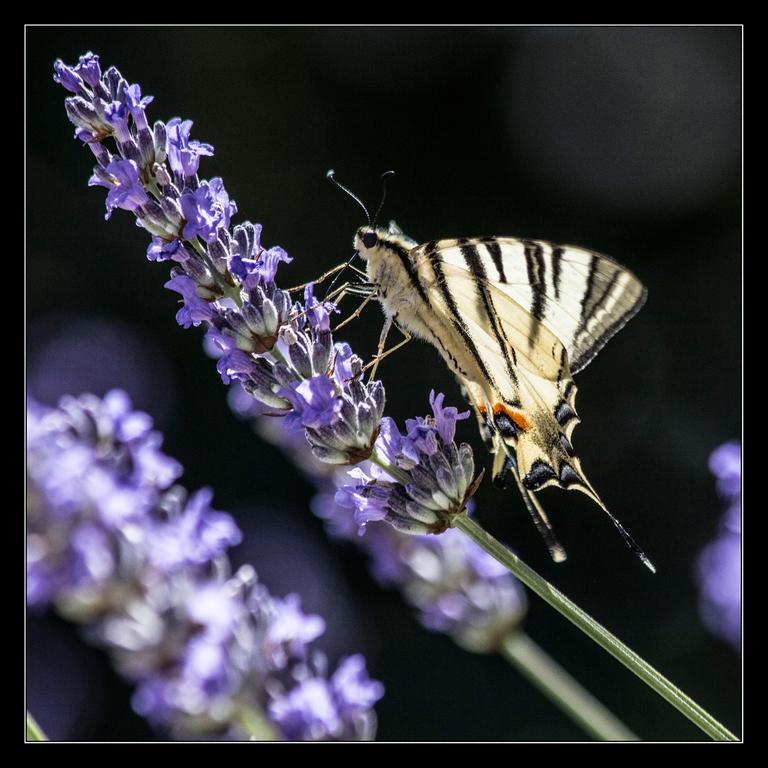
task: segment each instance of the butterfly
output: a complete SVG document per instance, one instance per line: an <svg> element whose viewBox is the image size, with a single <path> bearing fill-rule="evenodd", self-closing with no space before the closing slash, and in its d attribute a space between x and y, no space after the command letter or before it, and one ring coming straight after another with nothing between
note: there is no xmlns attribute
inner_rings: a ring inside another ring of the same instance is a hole
<svg viewBox="0 0 768 768"><path fill-rule="evenodd" d="M605 344L642 308L648 293L636 276L611 258L579 247L558 245L539 240L498 237L446 239L420 243L406 236L395 222L379 228L373 222L356 230L354 251L365 263L367 278L387 317L382 338L393 324L409 339L414 336L433 345L455 376L474 411L485 443L494 456L493 483L504 488L512 477L555 562L567 559L534 492L549 486L582 491L606 512L627 543L651 571L656 569L634 540L606 507L586 477L570 440L579 420L575 405L577 388L572 377L586 367Z"/></svg>

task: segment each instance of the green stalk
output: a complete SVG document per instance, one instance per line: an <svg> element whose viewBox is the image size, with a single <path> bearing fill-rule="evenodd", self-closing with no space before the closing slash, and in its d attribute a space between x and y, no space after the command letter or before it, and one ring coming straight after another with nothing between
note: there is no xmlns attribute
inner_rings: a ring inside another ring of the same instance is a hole
<svg viewBox="0 0 768 768"><path fill-rule="evenodd" d="M26 737L28 741L48 741L47 737L30 713L27 710L26 719Z"/></svg>
<svg viewBox="0 0 768 768"><path fill-rule="evenodd" d="M527 565L464 513L454 518L454 526L461 530L513 573L516 577L628 668L636 675L689 719L711 738L717 741L739 741L736 736L643 659Z"/></svg>
<svg viewBox="0 0 768 768"><path fill-rule="evenodd" d="M595 739L601 741L640 741L639 737L628 728L525 633L517 630L504 640L500 652L511 664L585 731Z"/></svg>

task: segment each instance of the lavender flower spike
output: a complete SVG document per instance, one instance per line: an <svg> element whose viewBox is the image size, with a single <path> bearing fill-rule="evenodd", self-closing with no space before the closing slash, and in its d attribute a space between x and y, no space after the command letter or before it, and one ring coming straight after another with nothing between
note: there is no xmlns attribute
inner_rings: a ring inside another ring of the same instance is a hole
<svg viewBox="0 0 768 768"><path fill-rule="evenodd" d="M371 521L384 520L405 533L440 533L452 525L453 518L465 511L466 505L478 486L480 477L474 480L474 464L471 449L466 442L457 447L454 440L456 420L467 419L469 412L459 414L455 407L443 408L444 395L432 392L429 397L434 416L407 420L405 436L400 433L392 420L387 417L382 420L380 435L375 446L376 453L375 462L367 470L357 468L348 474L357 482L340 487L336 497L337 504L354 509L355 519L362 530Z"/></svg>
<svg viewBox="0 0 768 768"><path fill-rule="evenodd" d="M247 565L232 576L226 550L240 541L242 535L230 516L211 508L212 492L206 488L191 495L175 483L182 467L160 451L161 438L146 414L133 411L126 394L113 390L102 400L90 395L63 398L58 408L48 409L30 402L27 415L28 522L27 597L29 606L39 610L51 604L63 615L88 627L88 637L107 649L119 671L135 684L133 708L163 730L177 737L231 739L260 738L350 740L373 737L376 728L372 705L384 694L381 684L368 678L362 657L350 656L328 677L324 657L311 646L326 628L321 617L304 615L296 594L281 600L270 595ZM322 696L321 716L311 706Z"/></svg>
<svg viewBox="0 0 768 768"><path fill-rule="evenodd" d="M107 219L117 207L131 212L152 237L146 256L152 262L174 261L171 277L164 286L182 295L182 305L175 317L184 328L204 325L208 348L218 360L217 368L225 385L236 379L264 412L284 416L289 427L302 426L316 458L335 465L355 464L370 458L379 431L386 396L381 381L363 382L363 365L346 344L334 344L330 328L330 315L337 311L333 303L317 301L308 285L302 306L276 285L277 266L292 260L281 247L263 248L260 225L247 222L229 228L237 209L220 178L200 179L197 174L203 157L214 155L212 146L191 137L192 122L176 117L149 127L146 110L152 101L137 84L128 84L114 67L101 74L97 56L88 53L75 68L56 61L53 79L73 94L65 102L68 117L77 127L76 136L88 144L98 161L89 184L107 187Z"/></svg>

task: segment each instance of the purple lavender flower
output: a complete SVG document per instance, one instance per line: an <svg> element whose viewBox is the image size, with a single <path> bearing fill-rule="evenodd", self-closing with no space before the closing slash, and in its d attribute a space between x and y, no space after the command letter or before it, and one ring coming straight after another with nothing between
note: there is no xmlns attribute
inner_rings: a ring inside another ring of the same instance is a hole
<svg viewBox="0 0 768 768"><path fill-rule="evenodd" d="M336 389L330 378L324 374L318 374L310 378L292 382L280 391L290 403L293 409L289 417L306 428L316 429L329 426L336 421L343 402L336 395Z"/></svg>
<svg viewBox="0 0 768 768"><path fill-rule="evenodd" d="M219 178L198 180L200 158L214 154L211 146L191 138L192 121L175 118L149 126L145 111L152 97L143 97L139 84L128 84L114 67L101 76L97 58L89 53L76 68L56 62L54 79L76 95L66 99L67 114L79 129L77 135L89 144L98 160L90 184L108 187L107 216L117 207L132 211L153 239L146 253L149 260L176 262L166 287L181 294L183 303L175 318L182 327L205 325L207 346L218 357L217 368L225 384L237 379L242 389L272 413L284 413L288 429L301 425L316 457L333 464L354 464L369 458L378 435L385 399L381 382L363 382L363 364L346 345L333 345L330 317L337 310L331 302L316 300L311 284L306 288L303 305L292 301L288 293L275 285L278 265L292 261L281 247L263 248L260 225L247 222L228 229L237 209ZM103 144L109 137L115 141L114 154Z"/></svg>
<svg viewBox="0 0 768 768"><path fill-rule="evenodd" d="M351 542L368 553L375 578L383 585L400 588L405 598L418 609L420 622L429 629L449 634L459 645L473 652L488 652L497 650L508 636L517 630L524 618L527 600L522 586L507 570L475 543L454 529L449 529L438 535L405 535L384 521L367 521L362 537L354 514L354 503L344 503L347 491L343 491L360 472L371 474L384 471L366 462L351 470L336 468L315 459L309 451L301 429L288 430L276 419L259 419L253 422L259 434L285 451L315 485L317 490L312 506L314 513L323 520L330 535ZM394 458L402 451L403 435L385 418L376 448ZM230 389L230 404L242 418L253 419L260 415L250 398L244 397L237 387ZM437 420L445 436L453 439L455 423L460 416L454 409L443 409L443 398L433 398L433 406L439 413L447 410L447 421Z"/></svg>
<svg viewBox="0 0 768 768"><path fill-rule="evenodd" d="M219 229L228 229L231 217L237 210L235 202L230 199L221 179L217 177L208 182L202 181L199 187L192 192L185 192L180 199L181 212L186 222L183 231L184 239L191 240L200 237L207 242L212 242L217 238Z"/></svg>
<svg viewBox="0 0 768 768"><path fill-rule="evenodd" d="M132 160L117 160L110 163L106 169L97 168L88 185L101 185L109 189L106 201L107 212L104 218L109 219L114 209L118 208L133 211L150 201L139 180L137 164Z"/></svg>
<svg viewBox="0 0 768 768"><path fill-rule="evenodd" d="M61 59L57 59L54 63L54 81L61 85L69 91L74 93L78 93L84 89L84 83L82 77L77 71L77 67L74 68L66 66Z"/></svg>
<svg viewBox="0 0 768 768"><path fill-rule="evenodd" d="M214 317L215 311L210 302L199 296L198 286L192 278L183 274L178 274L166 283L165 287L182 294L184 303L182 307L177 313L176 320L183 328L188 328L192 325L198 325Z"/></svg>
<svg viewBox="0 0 768 768"><path fill-rule="evenodd" d="M312 330L317 331L330 331L330 321L331 313L339 313L336 305L331 302L317 300L314 295L314 284L311 283L306 286L304 294L304 307L307 314L307 320Z"/></svg>
<svg viewBox="0 0 768 768"><path fill-rule="evenodd" d="M178 118L173 118L167 123L168 151L168 158L172 170L181 177L193 177L197 174L201 156L213 156L214 151L212 146L189 138L193 124L192 120L182 120Z"/></svg>
<svg viewBox="0 0 768 768"><path fill-rule="evenodd" d="M171 260L182 263L188 260L190 256L179 239L175 239L168 241L154 235L150 244L147 249L147 258L151 261L162 261Z"/></svg>
<svg viewBox="0 0 768 768"><path fill-rule="evenodd" d="M737 650L741 650L741 445L736 441L731 441L718 447L710 456L709 465L717 480L718 493L728 504L721 523L719 535L700 552L696 567L696 573L700 588L700 615L711 632L727 641Z"/></svg>
<svg viewBox="0 0 768 768"><path fill-rule="evenodd" d="M353 672L346 661L328 679L325 659L311 645L325 630L322 618L304 614L296 594L280 600L270 595L247 565L231 577L226 551L242 537L230 515L211 509L212 492L207 488L190 495L175 483L182 467L160 451L161 439L147 414L133 411L126 394L113 390L102 400L90 395L63 398L55 410L29 403L27 422L28 513L27 596L29 606L39 610L51 604L64 616L87 626L88 636L109 651L119 671L135 684L134 709L155 724L178 736L229 738L372 738L375 723L372 706L382 694L381 685L368 679L361 659ZM331 692L327 726L298 729L291 718L281 716L283 702L300 698L309 679Z"/></svg>
<svg viewBox="0 0 768 768"><path fill-rule="evenodd" d="M357 468L348 474L355 482L340 487L335 499L339 505L353 509L356 520L362 529L370 521L385 520L399 530L408 533L439 533L450 527L452 519L463 512L477 485L473 483L474 465L471 448L464 443L457 447L453 441L456 421L468 417L468 412L461 414L454 408L442 408L444 395L431 392L430 401L434 416L407 420L407 434L401 435L391 419L383 418L381 425L381 435L375 447L390 469L372 465L366 469Z"/></svg>

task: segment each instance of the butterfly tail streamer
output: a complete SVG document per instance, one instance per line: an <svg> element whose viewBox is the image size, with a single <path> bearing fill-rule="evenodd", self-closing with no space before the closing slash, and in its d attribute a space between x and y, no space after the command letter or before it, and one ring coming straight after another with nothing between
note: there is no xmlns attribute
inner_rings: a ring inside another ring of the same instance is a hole
<svg viewBox="0 0 768 768"><path fill-rule="evenodd" d="M656 570L655 566L629 533L620 522L608 509L605 504L583 474L579 465L579 474L581 478L580 482L571 484L569 488L581 491L595 502L605 513L610 518L627 545L650 571L655 574Z"/></svg>
<svg viewBox="0 0 768 768"><path fill-rule="evenodd" d="M619 521L610 512L606 507L601 500L597 499L598 504L609 517L617 529L628 546L651 572L655 574L656 570L655 566Z"/></svg>
<svg viewBox="0 0 768 768"><path fill-rule="evenodd" d="M566 559L565 549L558 542L548 518L534 492L550 485L555 485L563 489L580 491L594 501L609 517L628 546L652 573L656 572L655 566L615 516L611 513L584 474L579 460L565 434L566 430L558 426L559 445L554 449L551 444L548 451L543 444L542 434L551 430L530 429L526 432L516 430L507 434L498 430L494 433L494 446L495 454L493 478L496 485L503 485L509 473L513 474L524 501L555 562L561 562Z"/></svg>

